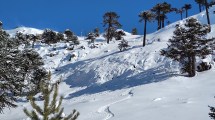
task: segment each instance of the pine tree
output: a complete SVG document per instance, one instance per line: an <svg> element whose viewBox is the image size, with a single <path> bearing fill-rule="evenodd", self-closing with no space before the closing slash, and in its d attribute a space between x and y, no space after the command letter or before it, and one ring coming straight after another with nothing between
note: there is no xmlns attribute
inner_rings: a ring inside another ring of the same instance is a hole
<svg viewBox="0 0 215 120"><path fill-rule="evenodd" d="M138 32L137 28L133 28L131 32L133 36L134 35L137 35L138 33Z"/></svg>
<svg viewBox="0 0 215 120"><path fill-rule="evenodd" d="M124 31L122 30L116 30L114 33L114 37L116 40L120 40L124 38L123 37L121 37L126 35Z"/></svg>
<svg viewBox="0 0 215 120"><path fill-rule="evenodd" d="M120 51L123 51L127 49L127 47L129 47L128 43L129 42L123 39L118 45L118 49L119 47Z"/></svg>
<svg viewBox="0 0 215 120"><path fill-rule="evenodd" d="M77 45L80 44L80 43L77 36L70 30L68 29L66 29L64 33L66 36L66 41L68 42L72 42L73 45Z"/></svg>
<svg viewBox="0 0 215 120"><path fill-rule="evenodd" d="M43 108L42 108L36 104L35 99L34 100L33 96L29 96L29 100L33 109L30 113L26 108L24 108L24 112L30 119L35 120L40 120L40 116L41 116L43 120L75 120L78 118L79 114L80 113L75 110L73 110L71 114L70 114L66 117L62 116L64 108L61 108L61 106L63 98L62 95L59 100L59 101L57 100L58 96L58 84L55 84L51 85L51 84L46 82L46 83L43 82L39 85L41 85L41 90L44 100ZM49 82L51 78L51 73L49 73ZM52 99L51 96L52 92L53 94ZM49 100L53 99L52 100L52 101Z"/></svg>
<svg viewBox="0 0 215 120"><path fill-rule="evenodd" d="M95 28L94 31L94 35L95 33L96 37L99 37L100 31L99 33L99 28Z"/></svg>
<svg viewBox="0 0 215 120"><path fill-rule="evenodd" d="M140 22L144 21L144 31L143 44L143 48L145 46L146 42L146 36L147 26L147 22L151 22L153 19L154 21L155 15L152 11L144 11L139 14L140 20Z"/></svg>
<svg viewBox="0 0 215 120"><path fill-rule="evenodd" d="M52 31L54 30L49 29L45 29L42 35L42 38L46 44L51 44L59 42L59 40L58 40L56 32Z"/></svg>
<svg viewBox="0 0 215 120"><path fill-rule="evenodd" d="M0 29L2 29L3 24L0 20Z"/></svg>
<svg viewBox="0 0 215 120"><path fill-rule="evenodd" d="M96 34L91 32L91 33L88 34L86 39L84 40L91 40L87 42L89 43L88 44L90 48L95 48L96 47L94 43L95 43L95 40L97 35Z"/></svg>
<svg viewBox="0 0 215 120"><path fill-rule="evenodd" d="M209 115L211 119L215 120L215 107L209 106L208 107L210 108L210 111Z"/></svg>
<svg viewBox="0 0 215 120"><path fill-rule="evenodd" d="M185 9L186 13L186 19L188 16L188 10L192 8L192 5L190 4L185 4L183 8Z"/></svg>
<svg viewBox="0 0 215 120"><path fill-rule="evenodd" d="M42 66L43 62L41 57L39 57L39 54L32 50L26 50L28 49L20 50L18 49L19 45L14 39L10 38L8 34L2 29L0 29L0 87L1 85L0 90L1 91L0 96L0 113L2 113L4 108L7 107L16 107L15 102L18 96L25 96L29 94L35 94L39 92L37 88L38 82L44 80L44 76L46 76L46 72ZM32 82L32 78L36 78L33 80Z"/></svg>
<svg viewBox="0 0 215 120"><path fill-rule="evenodd" d="M188 73L188 76L191 77L195 76L196 68L195 70L196 61L196 57L204 57L212 53L212 49L208 46L210 46L211 39L206 39L205 36L206 35L210 32L210 27L207 25L203 25L199 23L197 19L193 18L189 18L191 19L187 19L185 24L184 26L180 25L176 25L176 29L174 32L174 36L168 41L172 44L168 45L168 46L167 50L163 50L161 51L161 55L163 55L179 62L183 65L182 70L182 72L184 72Z"/></svg>
<svg viewBox="0 0 215 120"><path fill-rule="evenodd" d="M107 40L108 45L109 43L112 39L114 36L114 32L115 34L116 29L120 28L122 26L119 22L118 20L120 16L116 15L118 14L114 12L108 12L104 14L103 19L103 25L104 27L107 26L106 30L105 28L106 34L105 36Z"/></svg>

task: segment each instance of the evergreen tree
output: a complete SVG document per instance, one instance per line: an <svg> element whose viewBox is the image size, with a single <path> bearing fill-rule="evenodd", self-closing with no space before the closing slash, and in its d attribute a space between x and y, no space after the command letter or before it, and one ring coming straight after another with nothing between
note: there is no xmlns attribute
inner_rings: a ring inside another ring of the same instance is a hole
<svg viewBox="0 0 215 120"><path fill-rule="evenodd" d="M125 32L122 30L116 30L114 34L114 38L117 40L121 40L123 35L124 36L125 36Z"/></svg>
<svg viewBox="0 0 215 120"><path fill-rule="evenodd" d="M180 25L176 25L176 29L174 32L174 36L168 41L171 43L166 50L162 50L161 53L161 55L163 55L179 62L183 65L182 70L182 72L184 72L188 73L188 76L191 77L195 76L196 68L195 70L196 61L196 57L204 57L212 53L212 49L208 46L211 46L208 44L212 41L210 40L205 38L205 34L206 36L210 31L210 27L207 25L202 25L194 18L189 18L191 19L187 19L185 24L184 26Z"/></svg>
<svg viewBox="0 0 215 120"><path fill-rule="evenodd" d="M0 20L0 29L2 29L3 24Z"/></svg>
<svg viewBox="0 0 215 120"><path fill-rule="evenodd" d="M36 104L35 99L34 100L33 96L29 96L29 100L33 109L30 113L25 107L24 110L23 110L26 115L33 120L40 120L40 116L41 116L43 120L75 120L78 118L79 114L80 113L75 110L73 110L72 113L65 117L66 116L62 116L64 108L61 108L61 106L63 98L62 95L59 100L59 101L57 100L58 96L58 84L54 84L52 85L47 82L45 83L43 82L39 85L41 85L41 89L42 95L44 99L44 101L43 108L42 108ZM49 72L49 82L51 78L51 75ZM52 92L53 94L52 99L51 96ZM52 101L49 100L53 99L52 100Z"/></svg>
<svg viewBox="0 0 215 120"><path fill-rule="evenodd" d="M151 10L151 11L156 13L156 17L158 25L158 26L157 30L161 29L161 16L160 18L162 9L162 4L158 3L160 4L156 4Z"/></svg>
<svg viewBox="0 0 215 120"><path fill-rule="evenodd" d="M169 4L165 2L163 3L162 4L162 10L161 8L162 13L160 17L162 17L160 19L162 23L162 29L165 25L163 24L165 23L165 19L167 19L167 18L166 14L172 12L172 9L171 4Z"/></svg>
<svg viewBox="0 0 215 120"><path fill-rule="evenodd" d="M116 15L118 14L114 12L108 12L104 14L103 19L103 23L104 27L107 26L106 30L105 28L106 34L105 36L107 40L108 45L109 43L112 39L114 36L114 32L115 34L116 29L120 28L122 26L119 22L118 20L120 16Z"/></svg>
<svg viewBox="0 0 215 120"><path fill-rule="evenodd" d="M127 47L129 47L128 43L129 42L123 39L121 42L121 43L118 44L118 49L119 47L120 51L123 51L127 49Z"/></svg>
<svg viewBox="0 0 215 120"><path fill-rule="evenodd" d="M66 29L64 33L66 36L66 41L68 42L72 41L71 42L75 45L81 44L80 43L77 36L70 30L68 29Z"/></svg>
<svg viewBox="0 0 215 120"><path fill-rule="evenodd" d="M210 25L210 18L208 8L209 10L209 5L207 0L204 0L205 7L206 9L207 20L209 27Z"/></svg>
<svg viewBox="0 0 215 120"><path fill-rule="evenodd" d="M181 20L183 19L183 15L184 11L185 11L183 7L181 8L176 10L176 13L179 14L180 14Z"/></svg>
<svg viewBox="0 0 215 120"><path fill-rule="evenodd" d="M192 8L192 5L190 4L185 4L183 8L185 9L186 13L186 19L188 16L188 10Z"/></svg>
<svg viewBox="0 0 215 120"><path fill-rule="evenodd" d="M28 49L20 50L18 48L19 46L14 39L11 39L7 33L4 30L0 29L0 87L0 113L2 113L3 109L6 107L17 107L14 103L18 96L25 96L31 94L35 94L39 92L38 86L38 82L44 80L44 76L46 76L46 72L42 66L43 62L41 57L39 57L39 54L32 50L26 50Z"/></svg>
<svg viewBox="0 0 215 120"><path fill-rule="evenodd" d="M49 29L45 29L42 35L42 38L46 44L51 44L59 42L56 32L52 31L54 30Z"/></svg>
<svg viewBox="0 0 215 120"><path fill-rule="evenodd" d="M151 11L144 11L139 14L140 20L140 22L144 21L144 31L143 44L143 48L145 46L146 42L146 36L147 26L147 22L152 22L150 21L154 20L155 16L153 12Z"/></svg>
<svg viewBox="0 0 215 120"><path fill-rule="evenodd" d="M131 32L133 36L134 35L137 35L138 33L138 32L137 28L133 28Z"/></svg>
<svg viewBox="0 0 215 120"><path fill-rule="evenodd" d="M195 1L199 6L199 12L202 12L202 7L205 3L205 1L203 0L195 0Z"/></svg>
<svg viewBox="0 0 215 120"><path fill-rule="evenodd" d="M209 115L211 119L215 120L215 107L209 106L208 107L210 108L210 111Z"/></svg>
<svg viewBox="0 0 215 120"><path fill-rule="evenodd" d="M95 28L94 31L94 35L95 33L96 37L99 37L100 31L99 33L99 28Z"/></svg>
<svg viewBox="0 0 215 120"><path fill-rule="evenodd" d="M37 40L39 40L39 36L37 35L31 34L30 36L30 40L32 40L32 48L34 48L34 45Z"/></svg>
<svg viewBox="0 0 215 120"><path fill-rule="evenodd" d="M97 35L96 34L91 32L91 33L88 34L86 40L91 40L89 41L88 42L89 47L90 45L90 48L95 48L96 47L94 43L95 43L95 40Z"/></svg>

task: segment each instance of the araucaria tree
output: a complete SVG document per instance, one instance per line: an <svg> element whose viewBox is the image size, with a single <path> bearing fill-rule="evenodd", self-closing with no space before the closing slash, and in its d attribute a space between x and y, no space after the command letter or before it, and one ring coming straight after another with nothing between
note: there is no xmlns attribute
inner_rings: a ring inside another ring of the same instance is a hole
<svg viewBox="0 0 215 120"><path fill-rule="evenodd" d="M207 20L209 26L210 24L210 18L208 9L209 9L208 1L206 0L204 0L204 2L206 10Z"/></svg>
<svg viewBox="0 0 215 120"><path fill-rule="evenodd" d="M106 30L105 28L106 33L105 37L106 37L107 41L108 45L109 43L112 39L114 36L116 29L120 28L122 26L119 22L118 20L120 16L116 15L118 14L114 12L108 12L104 14L103 19L103 26L105 27L107 26Z"/></svg>
<svg viewBox="0 0 215 120"><path fill-rule="evenodd" d="M64 108L61 108L61 106L63 98L62 95L59 100L59 101L57 100L58 96L58 84L54 84L52 85L49 83L41 83L41 90L44 100L43 108L42 108L36 104L35 99L34 100L33 96L29 96L30 103L34 110L33 109L30 113L25 107L24 110L23 110L26 115L33 120L41 120L41 116L42 118L42 120L75 120L78 118L79 114L80 113L75 110L73 110L72 113L67 116L63 116L63 112ZM49 81L51 76L50 77L50 72L49 75ZM51 98L51 96L53 92L53 96ZM50 101L51 100L53 101Z"/></svg>
<svg viewBox="0 0 215 120"><path fill-rule="evenodd" d="M199 6L199 12L202 12L202 6L204 5L205 1L206 0L195 0L195 1Z"/></svg>
<svg viewBox="0 0 215 120"><path fill-rule="evenodd" d="M215 107L209 106L210 110L210 111L209 115L211 119L215 120Z"/></svg>
<svg viewBox="0 0 215 120"><path fill-rule="evenodd" d="M144 22L144 33L143 42L143 46L147 45L146 44L146 38L147 26L147 22L149 22L153 21L153 20L155 17L154 13L151 11L144 11L139 14L140 20L140 22Z"/></svg>
<svg viewBox="0 0 215 120"><path fill-rule="evenodd" d="M205 35L210 32L210 28L208 25L204 25L200 24L197 19L193 18L189 18L191 19L187 19L185 25L176 25L176 30L174 31L174 35L170 40L169 38L170 45L168 45L168 48L164 50L161 50L161 55L168 57L181 63L183 67L182 68L182 72L184 73L188 73L188 76L191 77L195 76L196 70L196 57L198 57L202 58L212 53L212 49L208 46L211 46L208 44L212 41L210 40L205 38Z"/></svg>
<svg viewBox="0 0 215 120"><path fill-rule="evenodd" d="M183 7L181 8L176 10L176 13L179 14L180 14L181 21L183 18L184 8Z"/></svg>
<svg viewBox="0 0 215 120"><path fill-rule="evenodd" d="M188 16L188 10L192 8L192 5L190 4L185 4L183 8L185 9L186 13L186 19Z"/></svg>

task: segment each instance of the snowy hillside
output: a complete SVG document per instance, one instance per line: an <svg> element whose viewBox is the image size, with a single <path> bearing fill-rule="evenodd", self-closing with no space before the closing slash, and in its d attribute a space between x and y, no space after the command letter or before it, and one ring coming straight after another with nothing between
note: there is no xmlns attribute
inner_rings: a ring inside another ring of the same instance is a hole
<svg viewBox="0 0 215 120"><path fill-rule="evenodd" d="M172 36L176 24L179 23L183 24L186 20L182 20L172 24L154 33L147 35L147 45L142 47L142 35L133 35L126 33L125 39L129 41L130 48L123 52L119 52L118 45L119 41L111 41L110 44L106 44L105 40L102 36L95 40L97 48L92 49L88 47L87 41L80 37L81 44L75 47L75 49L71 51L64 49L70 44L61 42L50 46L36 42L35 48L45 60L45 68L53 73L52 79L57 80L61 78L64 80L60 85L60 94L64 96L63 106L65 107L65 113L67 114L71 112L75 107L81 114L78 120L129 120L133 119L138 120L154 120L158 119L163 120L211 120L208 116L209 110L208 105L212 105L215 106L215 99L213 98L215 95L214 87L215 83L215 68L213 60L213 56L209 56L206 60L212 63L213 66L211 70L205 72L197 73L196 77L190 78L184 77L179 75L179 67L178 63L164 57L160 55L160 50L167 47L167 41ZM5 109L5 113L0 116L0 120L22 120L27 118L22 111L24 107L31 109L30 104L25 101L18 102L19 107L15 109ZM20 31L31 34L41 34L42 30L24 27L6 31L13 35L18 31ZM215 6L210 9L212 26L212 30L208 37L215 36L215 16L212 11L215 11ZM206 23L206 16L204 12L191 17L198 18L202 23ZM52 57L48 56L51 53L55 55ZM75 56L69 61L71 55ZM85 49L81 49L81 45L85 47Z"/></svg>

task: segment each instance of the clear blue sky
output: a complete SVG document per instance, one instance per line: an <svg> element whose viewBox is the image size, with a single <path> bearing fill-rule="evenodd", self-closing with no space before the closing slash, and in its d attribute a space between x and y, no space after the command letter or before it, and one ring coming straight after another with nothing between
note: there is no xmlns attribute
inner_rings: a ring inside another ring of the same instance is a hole
<svg viewBox="0 0 215 120"><path fill-rule="evenodd" d="M143 23L139 23L138 15L140 11L147 10L153 7L157 3L165 1L163 0L1 0L0 13L0 19L4 24L4 29L10 29L14 28L18 26L24 26L37 28L41 29L48 28L53 29L59 31L63 31L68 28L75 32L76 34L80 35L81 32L86 33L90 31L96 27L99 27L101 31L104 29L102 25L102 17L105 12L109 11L113 11L117 12L121 16L119 20L123 26L122 28L130 32L133 27L138 28L138 32L142 34L143 28ZM193 5L193 9L189 11L189 15L197 14L198 10L198 5L192 0L166 0L166 2L171 3L173 7L178 7L178 8L182 6L186 3L190 3ZM173 22L180 19L180 15L171 14L167 16L169 17L169 21ZM153 24L148 24L148 32L156 31L156 23L151 23Z"/></svg>

